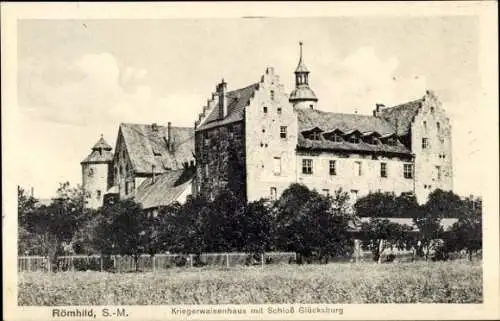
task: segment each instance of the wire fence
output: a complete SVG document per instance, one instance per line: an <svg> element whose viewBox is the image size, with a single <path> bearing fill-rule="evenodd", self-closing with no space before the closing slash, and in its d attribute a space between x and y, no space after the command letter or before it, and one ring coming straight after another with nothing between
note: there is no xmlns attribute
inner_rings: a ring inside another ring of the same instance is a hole
<svg viewBox="0 0 500 321"><path fill-rule="evenodd" d="M147 272L152 272L164 270L174 267L184 267L188 268L206 266L205 265L227 267L246 265L259 265L263 267L268 264L287 264L297 260L296 252L271 252L255 254L249 253L233 253L213 253L191 254L171 254L141 255L136 260L133 256L125 255L83 255L59 256L51 261L48 257L40 256L18 256L18 272L30 272L43 271L47 272L80 271L109 271L121 273L138 271Z"/></svg>

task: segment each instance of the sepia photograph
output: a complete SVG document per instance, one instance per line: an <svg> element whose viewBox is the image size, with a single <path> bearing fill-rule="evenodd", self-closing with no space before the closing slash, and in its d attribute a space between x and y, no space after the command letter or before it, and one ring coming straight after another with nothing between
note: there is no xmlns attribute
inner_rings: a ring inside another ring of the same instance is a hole
<svg viewBox="0 0 500 321"><path fill-rule="evenodd" d="M27 311L35 307L43 319L123 319L149 317L184 319L228 318L358 318L353 305L383 304L405 314L404 306L435 304L440 310L467 308L466 316L498 317L498 65L485 52L485 9L495 10L496 3L452 3L439 9L436 3L371 7L366 3L205 4L206 14L196 15L193 5L130 5L121 17L113 9L125 4L55 5L9 20L15 32L2 25L2 70L10 59L9 74L2 72L2 162L8 178L3 182L4 257L11 254L12 288L6 289L14 305ZM365 318L419 318L419 314L369 315ZM460 312L439 317L460 317Z"/></svg>

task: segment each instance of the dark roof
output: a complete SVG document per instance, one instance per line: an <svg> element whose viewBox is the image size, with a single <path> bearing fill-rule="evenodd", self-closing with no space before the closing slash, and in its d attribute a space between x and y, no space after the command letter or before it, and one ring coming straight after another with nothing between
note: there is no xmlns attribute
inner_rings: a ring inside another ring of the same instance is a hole
<svg viewBox="0 0 500 321"><path fill-rule="evenodd" d="M112 150L112 148L104 139L102 135L98 141L92 148L92 150L97 150L101 149L106 150Z"/></svg>
<svg viewBox="0 0 500 321"><path fill-rule="evenodd" d="M171 142L172 146L169 150L167 143L168 135L168 127L152 124L120 124L120 131L123 138L135 173L152 173L152 165L155 165L155 173L162 173L169 169L174 170L183 168L185 162L189 162L194 159L194 129L186 127L171 127Z"/></svg>
<svg viewBox="0 0 500 321"><path fill-rule="evenodd" d="M219 119L219 110L217 106L214 108L203 122L196 130L202 130L215 127L221 125L243 120L244 114L244 108L249 105L251 99L254 95L255 91L259 88L259 84L257 82L246 87L232 91L227 93L228 102L228 106L227 115L224 119Z"/></svg>
<svg viewBox="0 0 500 321"><path fill-rule="evenodd" d="M141 204L146 209L169 205L178 199L178 198L189 186L192 181L193 171L185 170L177 170L173 171L169 171L155 178L155 183L152 183L153 179L149 178L145 179L137 189L135 196L135 201Z"/></svg>
<svg viewBox="0 0 500 321"><path fill-rule="evenodd" d="M405 135L409 132L411 124L420 107L421 107L422 99L419 99L392 107L384 108L380 111L381 117L390 122L397 132L399 136Z"/></svg>
<svg viewBox="0 0 500 321"><path fill-rule="evenodd" d="M325 133L327 133L339 130L345 133L357 131L361 133L376 132L381 135L385 135L394 133L394 129L390 123L383 119L371 116L354 114L348 114L325 112L312 109L297 109L299 134L298 137L298 147L308 149L318 149L374 152L382 152L404 154L411 154L410 150L400 143L394 146L383 144L373 145L365 143L362 141L358 144L346 142L334 142L321 137L320 140L310 140L305 138L301 133L305 131L309 131L315 128L319 128Z"/></svg>
<svg viewBox="0 0 500 321"><path fill-rule="evenodd" d="M299 85L299 86L295 88L292 92L289 97L289 101L291 102L302 101L318 101L318 100L313 90L307 85Z"/></svg>
<svg viewBox="0 0 500 321"><path fill-rule="evenodd" d="M100 138L97 142L92 148L92 152L83 160L82 160L81 164L96 163L107 163L112 162L113 158L113 153L111 152L112 148L104 139L101 134Z"/></svg>

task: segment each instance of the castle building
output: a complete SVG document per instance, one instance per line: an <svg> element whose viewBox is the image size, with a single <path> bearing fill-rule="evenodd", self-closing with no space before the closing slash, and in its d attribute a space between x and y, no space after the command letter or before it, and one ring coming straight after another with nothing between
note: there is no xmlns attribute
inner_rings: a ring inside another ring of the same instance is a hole
<svg viewBox="0 0 500 321"><path fill-rule="evenodd" d="M194 159L194 128L175 127L169 122L166 127L156 124L132 124L124 123L120 124L114 153L111 152L111 148L102 137L93 149L92 153L82 162L82 175L83 187L90 196L87 202L87 207L96 208L101 207L104 201L113 201L119 199L132 198L146 209L153 211L162 206L167 205L175 201L184 202L187 196L192 194L192 178L195 166ZM90 166L97 175L90 175ZM102 149L103 155L99 154Z"/></svg>
<svg viewBox="0 0 500 321"><path fill-rule="evenodd" d="M259 81L239 89L228 91L226 81L219 83L195 123L195 150L197 166L194 181L194 194L212 197L222 188L228 188L247 201L253 201L263 197L275 199L292 183L301 183L324 194L330 194L339 189L349 192L353 203L359 197L371 192L414 193L420 202L424 202L433 189L451 190L453 173L452 163L451 124L441 104L433 92L429 91L420 99L392 107L377 104L372 115L346 114L321 111L318 107L318 99L309 85L309 72L304 62L301 42L299 63L295 71L295 88L289 96L272 68L267 68Z"/></svg>

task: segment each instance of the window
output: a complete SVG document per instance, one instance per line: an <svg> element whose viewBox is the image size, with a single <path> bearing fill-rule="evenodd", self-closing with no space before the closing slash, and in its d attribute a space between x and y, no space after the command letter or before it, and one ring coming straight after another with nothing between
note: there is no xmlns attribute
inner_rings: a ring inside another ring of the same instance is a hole
<svg viewBox="0 0 500 321"><path fill-rule="evenodd" d="M329 174L332 175L336 175L336 160L330 160L329 163Z"/></svg>
<svg viewBox="0 0 500 321"><path fill-rule="evenodd" d="M282 108L280 107L277 108L277 113L280 114L282 113Z"/></svg>
<svg viewBox="0 0 500 321"><path fill-rule="evenodd" d="M311 104L309 105L310 109L313 109L313 104Z"/></svg>
<svg viewBox="0 0 500 321"><path fill-rule="evenodd" d="M99 201L101 198L101 193L102 195L101 190L97 190L96 197Z"/></svg>
<svg viewBox="0 0 500 321"><path fill-rule="evenodd" d="M437 130L439 133L440 129L440 122L437 122L436 125Z"/></svg>
<svg viewBox="0 0 500 321"><path fill-rule="evenodd" d="M263 108L263 112L266 113L268 112L268 110L267 106L264 106Z"/></svg>
<svg viewBox="0 0 500 321"><path fill-rule="evenodd" d="M441 172L441 166L436 166L436 174L437 180L441 180L442 173Z"/></svg>
<svg viewBox="0 0 500 321"><path fill-rule="evenodd" d="M281 158L279 157L274 157L273 162L274 174L276 175L280 175L281 173Z"/></svg>
<svg viewBox="0 0 500 321"><path fill-rule="evenodd" d="M343 140L343 138L338 134L334 134L333 137L332 136L334 142L342 142Z"/></svg>
<svg viewBox="0 0 500 321"><path fill-rule="evenodd" d="M265 133L265 129L263 127L262 132L263 133Z"/></svg>
<svg viewBox="0 0 500 321"><path fill-rule="evenodd" d="M383 177L387 177L387 163L383 162L379 165L381 165L380 170L380 176Z"/></svg>
<svg viewBox="0 0 500 321"><path fill-rule="evenodd" d="M313 140L320 140L320 133L318 132L312 132L310 136L310 139Z"/></svg>
<svg viewBox="0 0 500 321"><path fill-rule="evenodd" d="M429 147L429 139L427 138L422 138L422 149L428 149Z"/></svg>
<svg viewBox="0 0 500 321"><path fill-rule="evenodd" d="M271 187L270 190L270 196L272 200L277 200L277 188L275 187Z"/></svg>
<svg viewBox="0 0 500 321"><path fill-rule="evenodd" d="M357 176L362 176L362 165L361 161L357 161L355 162L354 163L354 175Z"/></svg>
<svg viewBox="0 0 500 321"><path fill-rule="evenodd" d="M330 189L322 189L322 192L324 196L329 196L330 195L329 190Z"/></svg>
<svg viewBox="0 0 500 321"><path fill-rule="evenodd" d="M287 138L287 126L280 126L280 138L285 139Z"/></svg>
<svg viewBox="0 0 500 321"><path fill-rule="evenodd" d="M359 144L359 137L355 136L351 136L349 139L349 142L355 144Z"/></svg>
<svg viewBox="0 0 500 321"><path fill-rule="evenodd" d="M430 110L431 114L434 114L434 107L430 107Z"/></svg>
<svg viewBox="0 0 500 321"><path fill-rule="evenodd" d="M404 164L404 178L411 179L413 178L413 168L412 164Z"/></svg>
<svg viewBox="0 0 500 321"><path fill-rule="evenodd" d="M92 168L90 168L88 172L88 176L91 177L94 175L94 169Z"/></svg>
<svg viewBox="0 0 500 321"><path fill-rule="evenodd" d="M427 129L427 122L425 121L423 121L423 125L424 129Z"/></svg>
<svg viewBox="0 0 500 321"><path fill-rule="evenodd" d="M270 93L271 100L274 100L275 98L274 90L271 90Z"/></svg>
<svg viewBox="0 0 500 321"><path fill-rule="evenodd" d="M302 173L304 174L311 175L313 172L313 167L312 169L313 163L312 159L303 159L302 162Z"/></svg>

